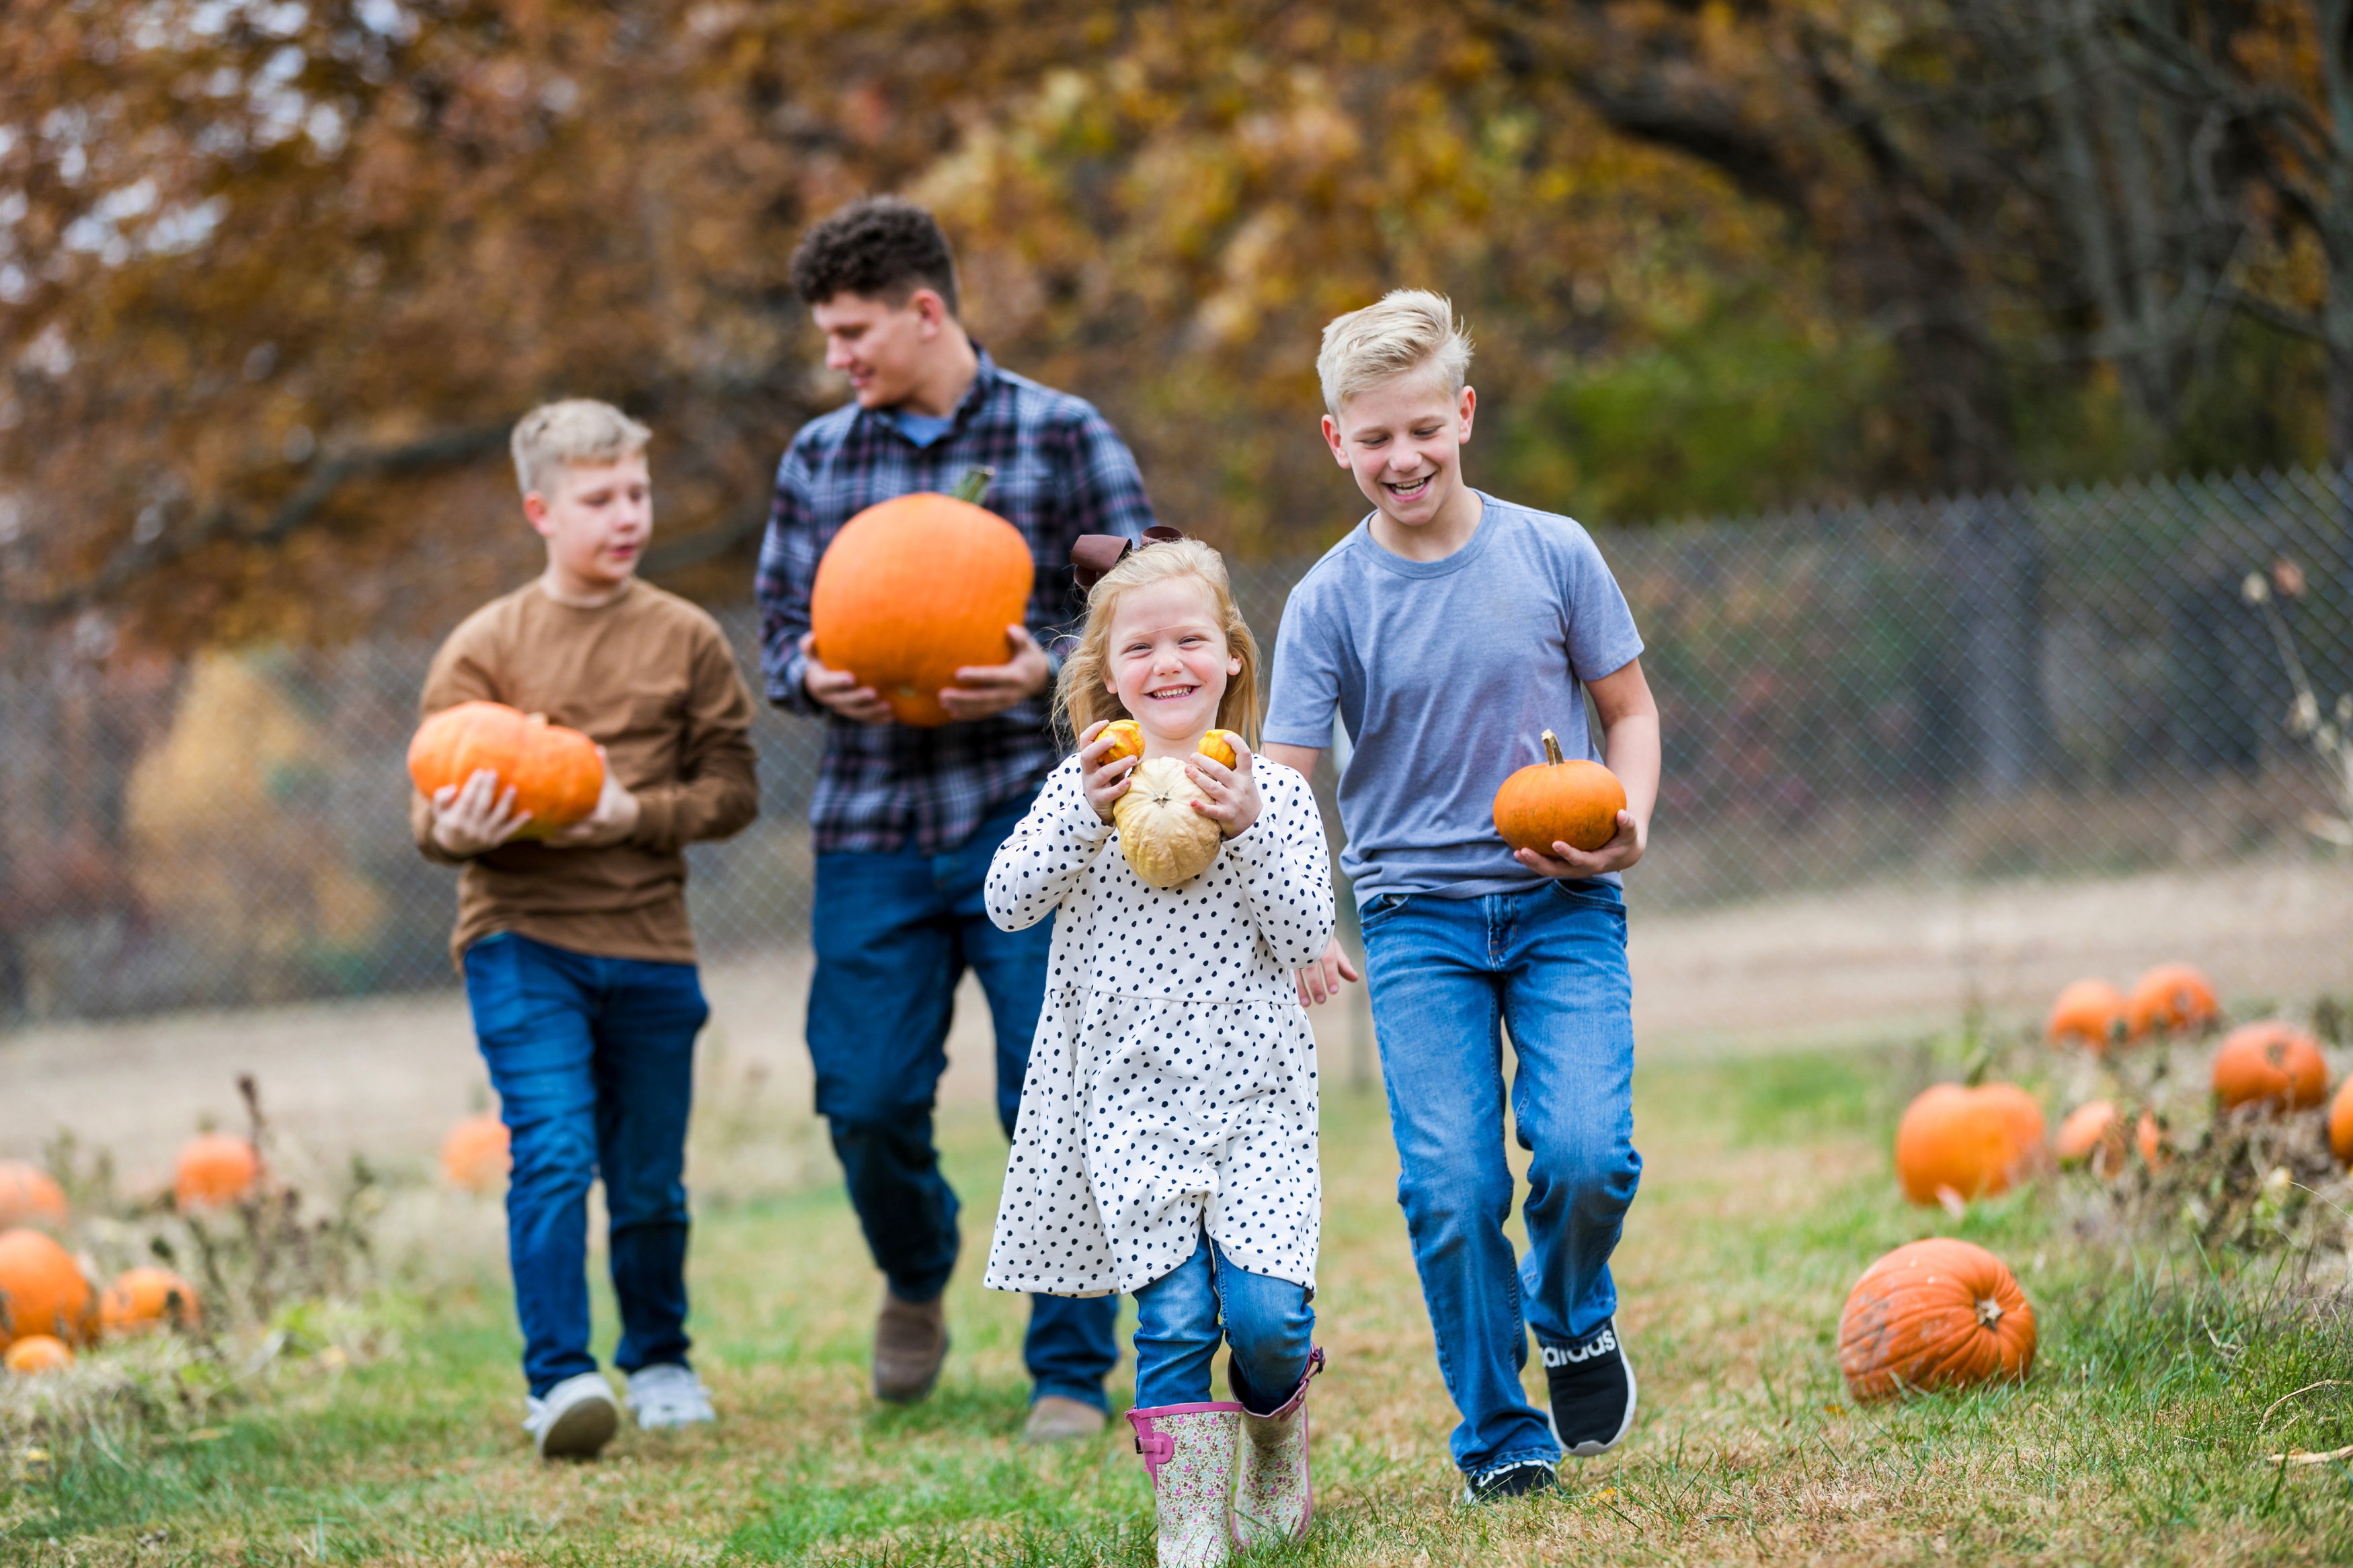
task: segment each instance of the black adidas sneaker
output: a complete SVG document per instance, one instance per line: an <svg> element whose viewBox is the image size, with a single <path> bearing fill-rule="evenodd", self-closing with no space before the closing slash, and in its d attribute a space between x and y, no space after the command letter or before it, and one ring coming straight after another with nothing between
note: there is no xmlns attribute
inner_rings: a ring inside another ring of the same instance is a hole
<svg viewBox="0 0 2353 1568"><path fill-rule="evenodd" d="M1463 1503L1473 1505L1557 1490L1557 1479L1554 1465L1540 1459L1526 1459L1504 1464L1473 1478L1467 1478Z"/></svg>
<svg viewBox="0 0 2353 1568"><path fill-rule="evenodd" d="M1549 1391L1551 1427L1566 1456L1591 1458L1620 1443L1630 1426L1637 1405L1635 1375L1614 1328L1614 1318L1583 1339L1566 1346L1540 1342Z"/></svg>

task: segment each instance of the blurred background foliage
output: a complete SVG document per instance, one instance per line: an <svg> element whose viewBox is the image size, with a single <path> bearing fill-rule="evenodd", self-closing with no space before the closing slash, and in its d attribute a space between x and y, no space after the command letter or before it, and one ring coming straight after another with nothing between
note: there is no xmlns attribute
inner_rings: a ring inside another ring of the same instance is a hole
<svg viewBox="0 0 2353 1568"><path fill-rule="evenodd" d="M429 632L533 569L502 451L511 421L544 396L603 395L653 421L663 533L650 572L708 600L744 595L774 460L799 422L839 400L785 271L805 226L859 194L896 189L934 205L960 250L971 329L1004 363L1097 400L1136 447L1163 516L1251 556L1294 553L1334 538L1361 509L1315 439L1313 357L1321 323L1402 283L1451 292L1479 339L1477 482L1599 523L1756 512L1860 497L2353 458L2353 169L2345 6L2335 0L1467 0L1454 6L1198 0L1185 5L987 0L16 0L0 12L0 595L14 637L71 628L158 647Z"/></svg>

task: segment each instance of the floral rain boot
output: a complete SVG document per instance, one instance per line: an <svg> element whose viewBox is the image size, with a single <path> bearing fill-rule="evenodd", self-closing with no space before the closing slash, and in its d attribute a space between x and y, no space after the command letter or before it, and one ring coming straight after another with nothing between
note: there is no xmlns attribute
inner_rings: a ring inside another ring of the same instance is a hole
<svg viewBox="0 0 2353 1568"><path fill-rule="evenodd" d="M1156 1510L1157 1560L1160 1568L1212 1568L1229 1563L1238 1425L1242 1418L1242 1406L1230 1401L1136 1408L1126 1413L1153 1486Z"/></svg>
<svg viewBox="0 0 2353 1568"><path fill-rule="evenodd" d="M1324 1367L1324 1352L1312 1350L1307 1368L1289 1399L1270 1415L1258 1415L1241 1409L1237 1481L1232 1509L1233 1537L1237 1547L1247 1549L1303 1538L1313 1513L1306 1403L1308 1382Z"/></svg>

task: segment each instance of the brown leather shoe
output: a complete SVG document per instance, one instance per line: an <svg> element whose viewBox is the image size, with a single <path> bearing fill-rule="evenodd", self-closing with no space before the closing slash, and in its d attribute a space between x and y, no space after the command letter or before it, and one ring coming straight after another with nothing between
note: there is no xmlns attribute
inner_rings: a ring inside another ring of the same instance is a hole
<svg viewBox="0 0 2353 1568"><path fill-rule="evenodd" d="M920 1304L903 1301L886 1289L885 1300L876 1325L873 1367L875 1398L887 1403L913 1404L927 1396L937 1380L950 1341L944 1325L944 1298Z"/></svg>
<svg viewBox="0 0 2353 1568"><path fill-rule="evenodd" d="M1025 1443L1039 1445L1090 1438L1103 1432L1108 1422L1104 1411L1084 1402L1065 1396L1047 1394L1037 1399L1030 1406L1022 1435Z"/></svg>

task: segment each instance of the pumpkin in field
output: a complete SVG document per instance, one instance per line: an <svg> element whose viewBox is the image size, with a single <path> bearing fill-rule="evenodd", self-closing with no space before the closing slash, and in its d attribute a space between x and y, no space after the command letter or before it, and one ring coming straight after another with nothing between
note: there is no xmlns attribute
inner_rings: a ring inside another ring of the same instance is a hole
<svg viewBox="0 0 2353 1568"><path fill-rule="evenodd" d="M192 1329L200 1320L200 1302L195 1289L188 1281L169 1269L151 1266L132 1268L121 1274L100 1295L98 1306L101 1331L111 1337L142 1333L168 1324Z"/></svg>
<svg viewBox="0 0 2353 1568"><path fill-rule="evenodd" d="M1155 888L1173 889L1202 873L1216 858L1222 837L1218 823L1197 810L1194 804L1208 798L1190 779L1182 759L1164 757L1140 763L1130 774L1128 787L1113 804L1113 812L1124 856L1139 879Z"/></svg>
<svg viewBox="0 0 2353 1568"><path fill-rule="evenodd" d="M1873 1401L1913 1391L1925 1392L2025 1378L2032 1363L2036 1341L2033 1313L2010 1271L1990 1253L1968 1242L1937 1238L1915 1242L1892 1250L1864 1271L1847 1300L1839 1324L1839 1360L1851 1393L1859 1402Z"/></svg>
<svg viewBox="0 0 2353 1568"><path fill-rule="evenodd" d="M1925 1205L1939 1203L1943 1190L1967 1200L2005 1191L2040 1159L2043 1152L2043 1124L2039 1106L2025 1091L2010 1084L1992 1084L1975 1089L1942 1083L1922 1092L1904 1112L1895 1136L1895 1163L1900 1182L1911 1201Z"/></svg>
<svg viewBox="0 0 2353 1568"><path fill-rule="evenodd" d="M428 798L445 785L462 786L478 770L488 769L497 773L501 790L512 786L515 809L531 814L517 837L545 838L585 819L593 813L604 785L605 764L588 736L501 703L477 700L458 704L429 716L414 734L406 760L415 788Z"/></svg>
<svg viewBox="0 0 2353 1568"><path fill-rule="evenodd" d="M2123 1115L2113 1102L2103 1100L2087 1102L2064 1119L2052 1142L2053 1154L2063 1165L2087 1163L2096 1173L2112 1178L2121 1173L2125 1164L2127 1131Z"/></svg>
<svg viewBox="0 0 2353 1568"><path fill-rule="evenodd" d="M2220 1020L2220 1008L2214 991L2201 973L2186 963L2166 963L2150 968L2136 983L2127 1000L2127 1034L2136 1040L2155 1033L2186 1032L2202 1029Z"/></svg>
<svg viewBox="0 0 2353 1568"><path fill-rule="evenodd" d="M1618 832L1616 816L1626 808L1627 799L1622 784L1608 768L1590 760L1566 760L1555 732L1546 729L1541 738L1546 761L1519 768L1505 780L1494 797L1493 815L1499 834L1511 847L1554 857L1556 843L1565 842L1580 850L1595 851L1609 842Z"/></svg>
<svg viewBox="0 0 2353 1568"><path fill-rule="evenodd" d="M2328 1134L2331 1150L2340 1163L2353 1165L2353 1077L2349 1077L2338 1090L2331 1106L2328 1121Z"/></svg>
<svg viewBox="0 0 2353 1568"><path fill-rule="evenodd" d="M2046 1025L2046 1037L2054 1044L2073 1040L2098 1053L2105 1053L2113 1044L2124 1037L2127 1016L2127 998L2113 985L2102 979L2083 979L2064 986L2055 1001Z"/></svg>
<svg viewBox="0 0 2353 1568"><path fill-rule="evenodd" d="M60 1226L68 1217L68 1204L64 1193L56 1181L41 1169L22 1161L0 1161L0 1230L27 1225Z"/></svg>
<svg viewBox="0 0 2353 1568"><path fill-rule="evenodd" d="M2242 1025L2225 1037L2211 1067L2213 1086L2222 1110L2253 1103L2268 1103L2275 1109L2294 1110L2320 1105L2327 1096L2327 1065L2316 1040L2278 1020Z"/></svg>
<svg viewBox="0 0 2353 1568"><path fill-rule="evenodd" d="M440 1163L445 1179L454 1187L478 1194L490 1192L505 1180L511 1168L511 1142L509 1130L498 1115L487 1112L468 1117L456 1124L446 1137L440 1149Z"/></svg>
<svg viewBox="0 0 2353 1568"><path fill-rule="evenodd" d="M184 1146L177 1161L174 1191L177 1206L184 1211L227 1206L248 1194L260 1174L258 1154L249 1142L226 1134L207 1133L195 1137Z"/></svg>
<svg viewBox="0 0 2353 1568"><path fill-rule="evenodd" d="M2163 1126L2153 1112L2144 1110L2136 1127L2135 1139L2136 1149L2145 1164L2154 1170L2168 1163L2169 1159L2165 1144Z"/></svg>
<svg viewBox="0 0 2353 1568"><path fill-rule="evenodd" d="M1013 524L971 502L937 493L915 493L883 501L857 513L838 531L817 566L809 605L817 657L826 667L850 672L886 700L899 723L935 728L950 721L937 696L960 667L1003 664L1011 654L1007 627L1022 622L1036 572L1029 546Z"/></svg>
<svg viewBox="0 0 2353 1568"><path fill-rule="evenodd" d="M86 1339L91 1327L94 1307L92 1290L72 1258L58 1242L40 1232L20 1228L0 1234L0 1342L30 1335L50 1335L68 1340Z"/></svg>
<svg viewBox="0 0 2353 1568"><path fill-rule="evenodd" d="M74 1358L71 1349L60 1340L49 1335L32 1335L15 1341L0 1357L0 1364L9 1373L20 1375L29 1375L63 1370L72 1365Z"/></svg>

